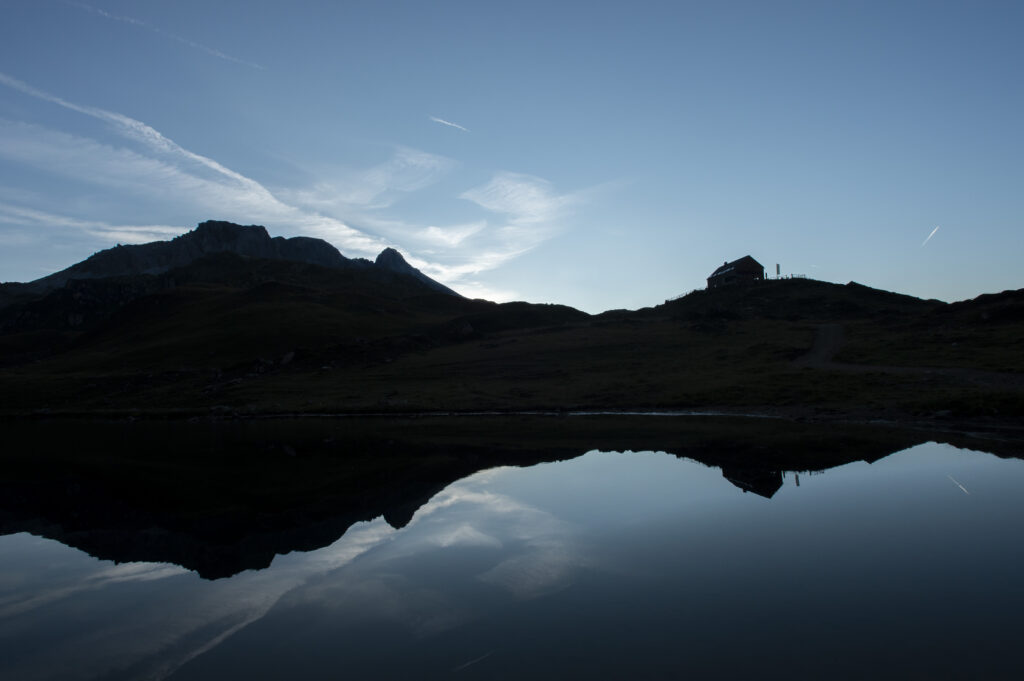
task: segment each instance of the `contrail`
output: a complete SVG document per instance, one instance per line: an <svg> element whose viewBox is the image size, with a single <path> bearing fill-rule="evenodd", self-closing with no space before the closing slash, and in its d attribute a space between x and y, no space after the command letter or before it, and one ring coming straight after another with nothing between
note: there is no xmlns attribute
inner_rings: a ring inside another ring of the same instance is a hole
<svg viewBox="0 0 1024 681"><path fill-rule="evenodd" d="M455 128L461 130L465 132L470 132L468 129L460 125L434 116L430 116L429 119L434 122L438 123Z"/></svg>
<svg viewBox="0 0 1024 681"><path fill-rule="evenodd" d="M924 241L921 245L923 247L935 234L939 229L939 226L936 226Z"/></svg>
<svg viewBox="0 0 1024 681"><path fill-rule="evenodd" d="M90 106L76 104L37 89L0 71L0 84L40 99L114 125L125 135L159 151L179 154L187 158L253 189L257 189L260 195L267 198L273 198L270 193L257 182L223 166L211 158L205 157L185 149L145 123L121 114Z"/></svg>
<svg viewBox="0 0 1024 681"><path fill-rule="evenodd" d="M256 63L244 60L162 29L141 20L126 16L114 14L79 1L73 0L65 0L66 4L104 17L108 19L125 23L143 28L218 58L259 70L267 70L262 66Z"/></svg>

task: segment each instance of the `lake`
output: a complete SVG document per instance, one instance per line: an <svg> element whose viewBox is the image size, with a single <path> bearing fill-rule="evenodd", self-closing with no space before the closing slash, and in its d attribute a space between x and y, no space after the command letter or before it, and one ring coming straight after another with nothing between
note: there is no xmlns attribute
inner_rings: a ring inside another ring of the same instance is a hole
<svg viewBox="0 0 1024 681"><path fill-rule="evenodd" d="M3 679L331 679L796 678L1022 678L1024 662L1018 647L1024 600L1024 462L945 444L927 442L814 472L735 464L722 467L659 451L592 451L563 460L490 468L480 460L464 478L441 479L390 505L387 513L344 514L339 536L312 550L263 550L285 534L301 545L306 539L275 526L272 542L256 528L242 535L221 529L234 552L225 560L211 540L187 546L189 534L154 520L156 510L133 510L123 499L80 527L70 519L90 512L30 520L23 505L7 513L6 532L22 523L27 530L0 536L0 655ZM110 560L121 545L128 555L182 555L181 563ZM78 482L64 482L63 498L91 499ZM206 524L230 525L225 511L203 516ZM335 526L306 512L296 525ZM274 518L298 511L282 504ZM83 546L96 556L44 536ZM301 451L283 454L290 467Z"/></svg>

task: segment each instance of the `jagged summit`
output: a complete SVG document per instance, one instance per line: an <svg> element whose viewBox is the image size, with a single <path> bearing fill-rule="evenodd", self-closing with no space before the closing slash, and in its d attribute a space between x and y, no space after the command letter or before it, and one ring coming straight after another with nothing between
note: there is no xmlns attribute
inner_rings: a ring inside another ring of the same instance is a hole
<svg viewBox="0 0 1024 681"><path fill-rule="evenodd" d="M254 225L245 226L225 221L210 220L201 223L193 230L169 240L136 245L121 245L100 251L83 261L61 271L23 285L25 290L38 294L61 287L72 279L90 279L147 274L158 274L187 265L205 256L227 252L245 257L299 262L337 269L381 267L385 270L412 276L433 290L453 295L457 293L424 275L408 264L396 250L388 248L379 255L375 264L367 260L346 258L333 245L321 239L308 237L271 237L264 226Z"/></svg>
<svg viewBox="0 0 1024 681"><path fill-rule="evenodd" d="M388 269L397 269L404 268L409 266L400 252L393 248L389 247L379 253L375 261L375 265L384 267Z"/></svg>
<svg viewBox="0 0 1024 681"><path fill-rule="evenodd" d="M454 291L443 285L431 279L409 264L404 258L399 251L393 248L387 247L375 258L374 266L393 272L406 274L414 277L431 288L437 291L454 295L459 295Z"/></svg>
<svg viewBox="0 0 1024 681"><path fill-rule="evenodd" d="M203 253L223 251L231 251L243 255L304 261L327 266L338 266L349 261L333 246L324 240L310 237L270 237L265 227L257 225L243 226L228 222L211 220L200 223L195 230L175 238L173 241L187 241L199 246Z"/></svg>

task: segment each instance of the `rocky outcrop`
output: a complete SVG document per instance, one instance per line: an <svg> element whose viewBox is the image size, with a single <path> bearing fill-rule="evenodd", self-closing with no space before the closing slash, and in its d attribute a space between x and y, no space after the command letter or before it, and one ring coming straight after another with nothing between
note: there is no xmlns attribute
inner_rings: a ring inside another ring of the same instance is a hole
<svg viewBox="0 0 1024 681"><path fill-rule="evenodd" d="M64 286L69 280L106 278L146 274L158 274L187 265L204 256L217 253L229 252L246 257L296 261L334 268L350 267L357 262L344 257L335 247L324 240L306 237L285 238L271 237L264 226L244 226L222 221L206 221L198 225L196 229L168 241L160 241L138 245L121 245L101 251L81 262L61 271L29 283L24 286L37 294Z"/></svg>
<svg viewBox="0 0 1024 681"><path fill-rule="evenodd" d="M452 295L460 295L451 289L435 281L410 265L395 248L385 248L377 257L374 263L375 267L391 272L408 275L420 281L435 291Z"/></svg>

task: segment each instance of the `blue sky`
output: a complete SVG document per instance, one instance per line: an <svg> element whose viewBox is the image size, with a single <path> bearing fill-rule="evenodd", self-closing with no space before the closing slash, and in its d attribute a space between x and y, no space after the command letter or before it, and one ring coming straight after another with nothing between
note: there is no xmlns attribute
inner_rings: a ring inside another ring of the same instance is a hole
<svg viewBox="0 0 1024 681"><path fill-rule="evenodd" d="M323 237L351 257L371 257L392 245L427 274L470 296L569 304L590 311L647 306L698 287L721 262L750 254L769 268L839 283L850 282L951 301L1024 285L1019 259L1024 247L1024 3L1016 2L520 2L307 2L155 0L5 0L0 6L0 281L26 281L56 271L114 244L166 239L210 218L265 225L273 235Z"/></svg>

